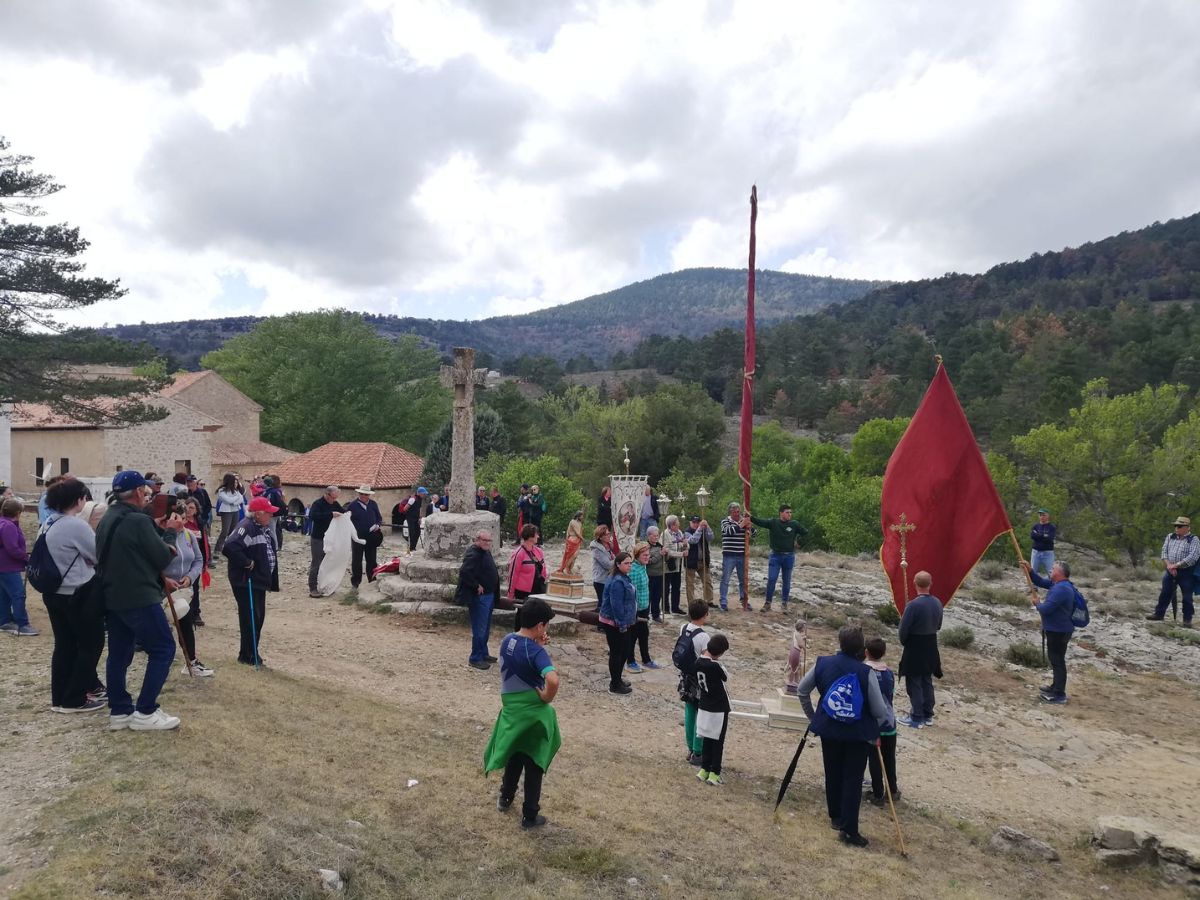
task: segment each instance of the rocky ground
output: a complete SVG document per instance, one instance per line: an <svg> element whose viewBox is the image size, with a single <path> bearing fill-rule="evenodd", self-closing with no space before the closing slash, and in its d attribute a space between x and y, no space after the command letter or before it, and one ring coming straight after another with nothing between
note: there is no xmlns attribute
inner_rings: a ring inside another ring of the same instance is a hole
<svg viewBox="0 0 1200 900"><path fill-rule="evenodd" d="M1010 644L1038 640L1037 618L1022 598L1019 570L983 565L947 610L945 627L970 627L974 642L965 649L945 648L936 728L900 732L901 821L918 830L932 822L948 823L983 848L995 830L1006 825L1050 844L1080 870L1064 883L1082 895L1105 889L1112 879L1081 850L1101 816L1134 816L1179 831L1195 831L1200 807L1192 773L1200 738L1200 647L1187 632L1141 620L1158 590L1151 575L1098 565L1076 580L1093 603L1093 624L1070 645L1070 704L1048 707L1036 700L1047 673L1006 661ZM480 673L465 666L470 634L462 625L391 612L392 599L373 586L317 600L307 597L304 548L293 539L282 553L283 593L270 597L263 649L272 670L388 703L420 699L440 716L469 723L482 735L497 706L496 672ZM7 773L0 791L0 890L28 884L57 852L46 832L47 811L89 771L79 763L110 737L96 717L62 717L48 712L49 627L39 601L29 605L44 637L0 642L0 749ZM679 619L652 632L652 654L667 668L631 677L636 691L628 698L608 695L604 639L588 627L553 639L550 649L564 682L558 706L567 760L635 758L676 765L682 750L679 707L669 657ZM797 562L791 611L714 613L712 627L726 631L732 644L726 659L732 696L748 701L772 695L780 684L793 620L803 615L811 625L809 657L833 651L837 626L855 620L889 641L888 662L898 662L895 632L876 612L889 601L878 562L811 553ZM795 745L797 735L741 719L731 725L726 751L727 781L748 786L747 802L765 804ZM199 632L201 658L218 669L216 679L235 677L236 625L220 573L204 606L209 626ZM821 763L815 750L802 757L788 815L817 816ZM997 882L985 867L978 870L975 895L1036 895L1036 878L1019 889ZM189 685L175 671L164 696L164 706L188 720ZM868 809L863 826L881 848L890 839L891 823ZM751 564L752 603L760 605L766 560ZM1150 878L1136 886L1154 894L1160 883ZM396 551L389 537L380 561ZM556 562L561 549L549 546L547 557Z"/></svg>

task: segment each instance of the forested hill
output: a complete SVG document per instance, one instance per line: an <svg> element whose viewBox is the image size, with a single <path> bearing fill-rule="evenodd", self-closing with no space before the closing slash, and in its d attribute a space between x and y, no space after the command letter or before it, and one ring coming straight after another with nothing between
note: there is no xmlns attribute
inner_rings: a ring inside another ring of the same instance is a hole
<svg viewBox="0 0 1200 900"><path fill-rule="evenodd" d="M911 414L934 371L934 353L941 354L978 434L997 443L1040 423L1062 421L1089 379L1105 377L1113 394L1170 381L1200 389L1200 224L1200 214L1057 252L1037 254L1024 261L1000 265L980 275L949 274L940 278L889 285L849 303L758 332L756 410L831 432L850 433L867 418ZM653 338L616 360L620 366L652 367L677 377L699 381L729 408L736 404L741 351L736 332L718 332L697 340Z"/></svg>
<svg viewBox="0 0 1200 900"><path fill-rule="evenodd" d="M471 346L490 352L496 360L523 353L551 356L562 363L582 353L601 363L617 350L629 351L650 333L699 337L723 327L740 326L744 318L746 270L701 268L667 274L578 301L524 315L497 317L475 321L436 320L369 315L365 316L385 337L413 332L444 353L454 346ZM829 278L760 270L756 280L756 321L765 326L826 307L849 302L887 283ZM260 319L253 316L152 324L120 325L109 330L122 339L146 342L168 356L172 367L196 369L201 356L235 335L251 330Z"/></svg>

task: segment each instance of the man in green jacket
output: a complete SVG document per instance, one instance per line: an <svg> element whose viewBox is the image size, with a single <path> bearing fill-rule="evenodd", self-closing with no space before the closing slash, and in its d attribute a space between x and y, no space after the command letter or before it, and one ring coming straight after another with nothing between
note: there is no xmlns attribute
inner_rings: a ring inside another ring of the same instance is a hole
<svg viewBox="0 0 1200 900"><path fill-rule="evenodd" d="M794 565L796 543L803 538L806 533L805 529L793 520L791 507L786 504L780 506L778 518L762 519L751 515L750 520L755 525L767 529L769 533L770 552L768 570L768 583L763 611L770 610L777 581L781 572L783 577L782 588L782 608L786 613L790 596L791 578Z"/></svg>
<svg viewBox="0 0 1200 900"><path fill-rule="evenodd" d="M178 532L170 527L161 530L143 510L151 497L152 488L138 471L124 470L113 477L113 501L97 527L98 571L105 598L108 653L106 671L111 730L169 730L179 726L180 720L160 709L157 701L175 655L175 641L162 606L164 590L176 590L179 584L161 574L175 554L174 542ZM137 644L148 653L148 661L136 707L126 687L126 675ZM179 514L172 514L166 522L170 526Z"/></svg>

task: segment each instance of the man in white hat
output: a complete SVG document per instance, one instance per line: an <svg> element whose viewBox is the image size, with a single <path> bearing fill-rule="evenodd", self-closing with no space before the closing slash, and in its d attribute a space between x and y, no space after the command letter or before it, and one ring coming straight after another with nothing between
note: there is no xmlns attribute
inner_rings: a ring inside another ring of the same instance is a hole
<svg viewBox="0 0 1200 900"><path fill-rule="evenodd" d="M1200 540L1190 532L1190 517L1178 516L1174 523L1173 532L1166 537L1162 547L1161 556L1166 570L1162 580L1162 586L1155 611L1146 617L1151 620L1163 620L1168 605L1174 607L1177 585L1182 595L1184 616L1183 625L1191 628L1194 614L1193 595L1193 580L1196 563L1200 560Z"/></svg>
<svg viewBox="0 0 1200 900"><path fill-rule="evenodd" d="M376 552L382 541L382 532L381 528L383 520L380 508L372 498L374 492L370 485L360 485L356 491L356 499L350 503L348 511L358 537L366 543L352 542L351 586L357 588L362 581L364 553L366 558L367 581L371 582L375 580L374 571L377 565Z"/></svg>

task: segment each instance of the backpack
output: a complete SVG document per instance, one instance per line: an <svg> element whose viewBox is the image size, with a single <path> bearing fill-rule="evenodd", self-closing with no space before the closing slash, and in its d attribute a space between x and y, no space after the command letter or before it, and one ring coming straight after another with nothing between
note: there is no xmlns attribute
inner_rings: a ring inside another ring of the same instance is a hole
<svg viewBox="0 0 1200 900"><path fill-rule="evenodd" d="M28 582L37 590L44 595L56 594L65 578L81 554L77 552L66 572L60 573L48 547L47 538L48 530L60 520L57 519L39 534L30 553L26 568Z"/></svg>
<svg viewBox="0 0 1200 900"><path fill-rule="evenodd" d="M1087 627L1090 623L1090 613L1088 607L1087 601L1079 591L1075 588L1075 595L1074 604L1071 615L1071 621L1073 626L1077 628Z"/></svg>
<svg viewBox="0 0 1200 900"><path fill-rule="evenodd" d="M854 673L848 673L838 678L823 695L819 706L832 721L844 723L861 721L864 702L861 684L858 675Z"/></svg>
<svg viewBox="0 0 1200 900"><path fill-rule="evenodd" d="M694 673L697 656L693 639L703 629L699 628L691 629L685 626L678 637L672 652L672 664L686 676Z"/></svg>

